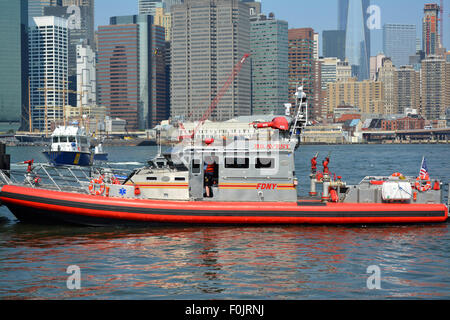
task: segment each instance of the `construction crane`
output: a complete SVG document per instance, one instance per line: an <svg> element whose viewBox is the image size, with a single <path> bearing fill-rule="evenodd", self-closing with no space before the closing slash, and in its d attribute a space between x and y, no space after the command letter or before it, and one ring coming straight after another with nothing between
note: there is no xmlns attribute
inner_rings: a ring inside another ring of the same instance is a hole
<svg viewBox="0 0 450 320"><path fill-rule="evenodd" d="M444 46L444 0L440 0L440 19L438 19L440 23L440 42L442 49Z"/></svg>
<svg viewBox="0 0 450 320"><path fill-rule="evenodd" d="M44 88L38 88L37 91L44 91L45 103L45 107L35 106L34 109L44 109L45 125L45 136L48 137L48 109L57 110L61 107L55 106L52 107L47 105L47 94L50 90L50 92L58 92L63 93L63 106L62 106L64 126L66 125L65 106L66 97L66 93L72 93L80 95L81 104L80 119L80 123L82 126L82 117L83 115L82 106L83 90L80 92L72 90L49 88L47 86L47 80L48 79L44 78ZM62 80L63 86L70 81ZM31 108L30 110L29 112L31 112ZM30 128L31 131L31 125Z"/></svg>
<svg viewBox="0 0 450 320"><path fill-rule="evenodd" d="M227 92L229 88L233 83L235 79L240 72L245 62L250 56L247 52L241 59L233 68L231 73L229 77L216 96L209 107L206 111L196 127L193 132L191 136L193 142L195 135L198 130L210 116L217 106L221 99Z"/></svg>

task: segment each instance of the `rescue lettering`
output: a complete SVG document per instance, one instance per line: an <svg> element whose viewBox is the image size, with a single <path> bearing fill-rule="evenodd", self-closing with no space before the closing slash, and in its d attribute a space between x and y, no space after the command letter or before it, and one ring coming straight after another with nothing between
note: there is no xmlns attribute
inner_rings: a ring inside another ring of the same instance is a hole
<svg viewBox="0 0 450 320"><path fill-rule="evenodd" d="M264 150L288 150L290 149L290 145L288 144L270 144L264 145L266 144L256 144L255 147L255 149Z"/></svg>
<svg viewBox="0 0 450 320"><path fill-rule="evenodd" d="M260 183L258 184L257 185L257 190L276 190L278 186L278 184L272 184Z"/></svg>

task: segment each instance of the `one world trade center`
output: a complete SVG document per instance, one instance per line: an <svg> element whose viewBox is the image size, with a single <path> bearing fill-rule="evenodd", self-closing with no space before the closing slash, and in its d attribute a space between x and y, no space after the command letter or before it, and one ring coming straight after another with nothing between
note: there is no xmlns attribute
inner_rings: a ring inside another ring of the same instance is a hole
<svg viewBox="0 0 450 320"><path fill-rule="evenodd" d="M345 48L345 56L352 67L352 76L357 77L359 81L369 79L370 69L370 31L368 27L367 22L370 16L368 9L370 5L370 0L338 0L338 29L345 31L346 35Z"/></svg>

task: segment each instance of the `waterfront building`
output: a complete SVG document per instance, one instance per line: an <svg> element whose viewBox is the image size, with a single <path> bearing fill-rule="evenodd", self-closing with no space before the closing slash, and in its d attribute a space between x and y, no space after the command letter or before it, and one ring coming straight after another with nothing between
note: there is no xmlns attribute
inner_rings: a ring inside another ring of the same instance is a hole
<svg viewBox="0 0 450 320"><path fill-rule="evenodd" d="M412 109L418 111L420 107L420 73L411 66L402 66L396 71L397 89L397 114L405 114L408 109Z"/></svg>
<svg viewBox="0 0 450 320"><path fill-rule="evenodd" d="M32 22L32 18L35 17L45 16L44 10L46 7L53 6L62 6L62 0L28 0L28 12L29 24L33 23Z"/></svg>
<svg viewBox="0 0 450 320"><path fill-rule="evenodd" d="M385 24L383 28L383 49L384 53L387 57L391 58L392 62L397 68L401 66L409 64L409 57L416 53L416 25L400 24Z"/></svg>
<svg viewBox="0 0 450 320"><path fill-rule="evenodd" d="M127 121L127 130L143 130L152 128L165 118L167 108L166 89L165 50L165 33L164 28L153 24L153 15L134 15L130 16L111 17L109 26L99 26L98 39L97 87L99 104L106 107L110 116L116 118L120 118Z"/></svg>
<svg viewBox="0 0 450 320"><path fill-rule="evenodd" d="M439 45L439 13L440 7L436 4L430 3L432 4L425 4L424 11L423 23L422 36L422 48L426 56L431 55L435 55L438 53Z"/></svg>
<svg viewBox="0 0 450 320"><path fill-rule="evenodd" d="M314 93L315 81L319 80L315 76L316 67L315 69L314 51L315 49L314 34L314 30L311 28L299 28L297 29L289 29L288 33L289 45L289 102L294 105L295 101L294 95L297 90L297 87L302 85L306 94L310 97L314 97ZM314 114L314 106L311 100L309 106L312 114Z"/></svg>
<svg viewBox="0 0 450 320"><path fill-rule="evenodd" d="M338 0L338 29L345 31L346 36L345 47L345 57L349 62L352 67L353 76L357 77L359 81L369 79L369 68L371 48L370 31L366 23L369 17L368 7L370 6L370 0Z"/></svg>
<svg viewBox="0 0 450 320"><path fill-rule="evenodd" d="M397 94L398 94L397 81L397 75L395 66L390 58L384 58L382 63L382 67L380 68L378 76L378 80L383 83L384 97L384 114L396 114L398 109Z"/></svg>
<svg viewBox="0 0 450 320"><path fill-rule="evenodd" d="M77 107L82 107L83 109L97 104L96 87L96 54L89 45L78 44L76 48L77 54L77 90L80 94L77 95Z"/></svg>
<svg viewBox="0 0 450 320"><path fill-rule="evenodd" d="M384 107L383 84L379 81L373 81L369 80L361 81L357 81L353 78L346 81L339 81L332 83L328 83L327 88L327 103L328 113L333 113L334 109L341 105L358 107L363 114L376 114L380 115L384 113Z"/></svg>
<svg viewBox="0 0 450 320"><path fill-rule="evenodd" d="M51 128L51 124L59 121L63 119L63 110L68 101L67 89L68 77L68 23L66 19L53 16L45 16L41 17L34 17L32 25L30 25L29 48L29 52L30 92L31 110L33 122L33 129L48 132Z"/></svg>
<svg viewBox="0 0 450 320"><path fill-rule="evenodd" d="M251 53L252 75L252 114L284 114L284 105L288 100L288 70L289 66L288 55L288 24L286 21L278 20L261 15L251 20Z"/></svg>
<svg viewBox="0 0 450 320"><path fill-rule="evenodd" d="M345 30L326 30L328 31L323 31L322 35L322 41L323 57L327 58L335 57L343 61L345 60Z"/></svg>
<svg viewBox="0 0 450 320"><path fill-rule="evenodd" d="M250 19L248 7L245 3L237 0L188 0L183 4L172 6L171 81L171 116L193 121L201 119L230 76L234 67L242 58L246 54L250 53ZM225 121L241 115L251 115L251 64L249 60L244 63L240 72L235 78L233 83L219 101L209 119L218 121Z"/></svg>
<svg viewBox="0 0 450 320"><path fill-rule="evenodd" d="M421 115L425 117L428 120L439 120L440 118L445 116L445 112L448 92L446 91L448 86L447 75L449 64L442 57L431 55L422 61L421 78Z"/></svg>

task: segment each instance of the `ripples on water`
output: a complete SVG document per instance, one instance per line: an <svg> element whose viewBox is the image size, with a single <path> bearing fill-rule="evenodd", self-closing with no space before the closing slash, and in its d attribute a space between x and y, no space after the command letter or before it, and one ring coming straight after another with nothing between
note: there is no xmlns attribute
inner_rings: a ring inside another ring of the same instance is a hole
<svg viewBox="0 0 450 320"><path fill-rule="evenodd" d="M86 228L59 226L35 226L18 223L6 208L0 208L0 299L255 299L369 299L404 298L448 299L450 295L450 249L449 224L401 226L308 226L231 228L215 227L170 228L150 229ZM298 156L297 173L302 180L303 194L310 156L317 150L323 150L321 158L333 149L331 168L343 168L337 173L350 183L356 183L363 178L364 173L382 175L398 171L413 175L418 172L423 151L433 156L427 159L430 173L450 182L450 170L446 162L450 155L448 146L426 146L419 155L412 152L412 146L343 146L331 147L305 147ZM131 149L136 153L130 160L120 147L112 156L114 162L143 162L155 152L154 148ZM81 269L81 290L69 291L66 286L67 275L66 270L69 265L78 265ZM371 265L378 265L381 270L381 290L369 290L366 285L367 277L366 268ZM10 150L14 161L21 161L22 150Z"/></svg>

